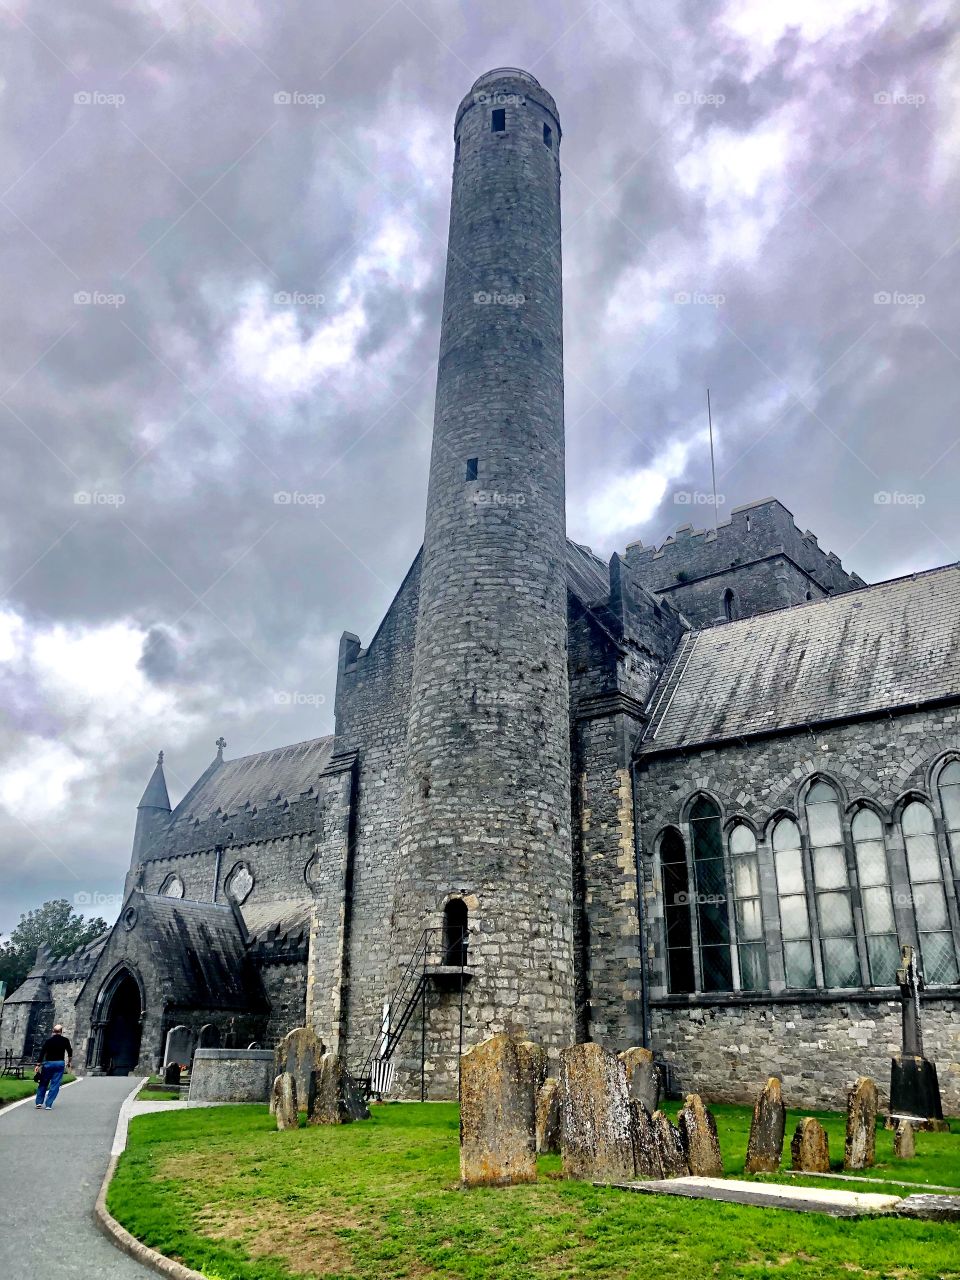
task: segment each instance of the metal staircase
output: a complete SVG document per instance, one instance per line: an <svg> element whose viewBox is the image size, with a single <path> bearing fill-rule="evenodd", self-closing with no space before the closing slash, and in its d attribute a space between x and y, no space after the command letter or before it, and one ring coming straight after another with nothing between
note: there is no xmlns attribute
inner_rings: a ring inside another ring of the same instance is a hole
<svg viewBox="0 0 960 1280"><path fill-rule="evenodd" d="M351 1073L355 1082L367 1098L371 1095L371 1076L374 1063L391 1060L418 1006L421 1012L421 1101L425 1096L425 1081L424 1077L427 992L432 980L442 974L456 979L459 970L460 1006L460 1046L462 1050L463 1004L463 990L466 978L470 976L466 963L466 934L451 948L448 940L446 949L455 950L458 960L456 965L430 963L433 939L442 930L431 928L424 930L389 1002L390 1017L387 1026L382 1026L356 1070Z"/></svg>

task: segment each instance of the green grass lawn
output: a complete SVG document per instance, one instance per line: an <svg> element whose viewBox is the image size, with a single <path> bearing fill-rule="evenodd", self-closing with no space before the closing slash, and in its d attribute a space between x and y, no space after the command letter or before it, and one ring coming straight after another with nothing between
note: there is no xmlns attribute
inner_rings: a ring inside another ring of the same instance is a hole
<svg viewBox="0 0 960 1280"><path fill-rule="evenodd" d="M955 1226L888 1219L856 1221L696 1201L649 1197L559 1179L559 1157L542 1157L537 1185L498 1189L458 1189L458 1111L454 1104L402 1104L375 1108L368 1123L277 1132L266 1108L226 1107L139 1117L131 1124L130 1141L108 1195L109 1210L137 1237L216 1280L291 1280L302 1277L524 1280L528 1277L669 1280L851 1277L904 1280L960 1277L960 1233ZM960 1186L960 1135L920 1134L916 1161L892 1161L892 1135L880 1131L877 1174ZM742 1171L750 1113L747 1108L714 1107L728 1174ZM834 1160L842 1160L843 1116L825 1115Z"/></svg>
<svg viewBox="0 0 960 1280"><path fill-rule="evenodd" d="M0 1077L0 1108L21 1099L35 1094L37 1086L32 1077L32 1071L27 1078L20 1080L8 1077ZM63 1084L71 1083L76 1077L67 1072L63 1079Z"/></svg>
<svg viewBox="0 0 960 1280"><path fill-rule="evenodd" d="M151 1076L137 1094L137 1101L175 1101L187 1099L187 1090L172 1089L164 1085L163 1077L157 1076Z"/></svg>

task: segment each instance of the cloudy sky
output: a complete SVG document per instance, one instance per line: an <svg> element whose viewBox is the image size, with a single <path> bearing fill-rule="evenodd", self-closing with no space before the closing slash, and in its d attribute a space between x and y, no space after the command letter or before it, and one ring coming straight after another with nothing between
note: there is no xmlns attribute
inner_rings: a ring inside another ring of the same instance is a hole
<svg viewBox="0 0 960 1280"><path fill-rule="evenodd" d="M528 67L557 98L562 120L569 530L606 557L632 540L659 541L687 519L710 522L709 508L676 500L710 491L704 400L709 385L716 415L718 488L725 507L774 494L849 567L874 580L957 560L958 388L960 384L960 37L947 1L872 0L688 0L454 4L449 0L159 0L92 0L81 6L14 0L3 5L0 169L2 244L0 632L0 931L48 896L78 897L111 919L128 858L137 801L161 747L174 801L213 757L220 733L234 756L330 732L337 638L347 628L368 641L419 545L422 532L456 105L478 74L502 63ZM278 504L276 493L315 496Z"/></svg>

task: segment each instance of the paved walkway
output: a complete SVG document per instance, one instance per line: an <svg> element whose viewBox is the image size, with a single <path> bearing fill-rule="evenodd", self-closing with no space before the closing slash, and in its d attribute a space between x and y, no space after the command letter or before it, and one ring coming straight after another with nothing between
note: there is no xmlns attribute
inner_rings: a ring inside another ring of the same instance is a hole
<svg viewBox="0 0 960 1280"><path fill-rule="evenodd" d="M37 1112L32 1101L0 1112L0 1275L6 1280L49 1280L75 1277L79 1280L146 1280L157 1275L117 1249L100 1231L93 1220L94 1204L108 1164L120 1107L137 1082L133 1077L87 1078L63 1088L52 1111Z"/></svg>

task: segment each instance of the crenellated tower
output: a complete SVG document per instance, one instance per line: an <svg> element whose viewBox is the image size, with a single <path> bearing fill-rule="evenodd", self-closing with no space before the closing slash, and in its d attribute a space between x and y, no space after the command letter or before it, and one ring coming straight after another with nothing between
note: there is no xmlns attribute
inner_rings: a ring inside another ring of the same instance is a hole
<svg viewBox="0 0 960 1280"><path fill-rule="evenodd" d="M455 156L434 426L399 846L399 879L394 911L394 953L397 966L412 954L424 929L467 919L469 978L464 997L464 1042L468 1044L513 1022L547 1046L569 1042L573 1033L572 893L568 686L566 660L565 521L559 119L555 101L532 76L515 68L482 75L458 107L455 123ZM459 994L445 993L439 976L427 1012L432 1097L455 1093Z"/></svg>

